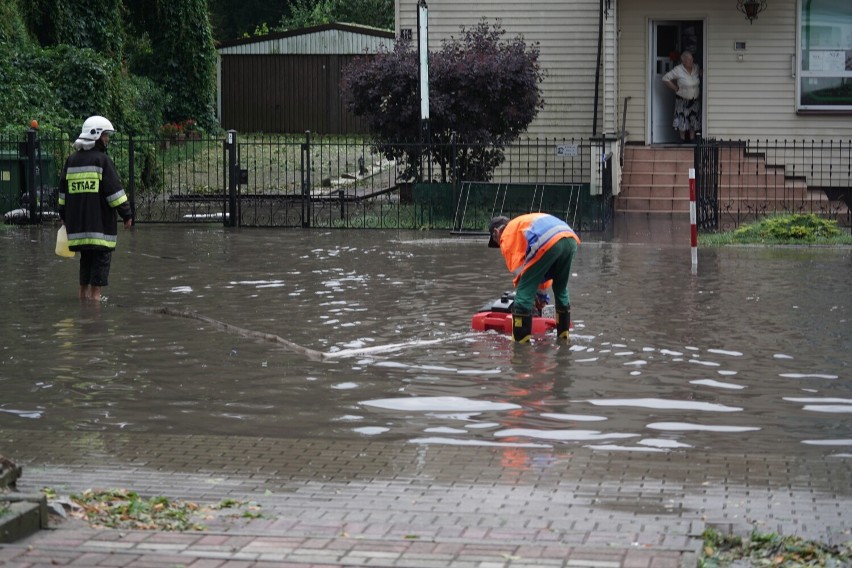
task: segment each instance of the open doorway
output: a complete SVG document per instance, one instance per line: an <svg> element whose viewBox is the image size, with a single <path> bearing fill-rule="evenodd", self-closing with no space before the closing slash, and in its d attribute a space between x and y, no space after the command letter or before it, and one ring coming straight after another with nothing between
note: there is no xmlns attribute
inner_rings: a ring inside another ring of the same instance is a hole
<svg viewBox="0 0 852 568"><path fill-rule="evenodd" d="M656 20L650 22L651 30L651 43L649 51L650 71L650 86L648 95L649 105L649 139L648 144L659 144L676 143L680 138L672 126L675 101L675 94L662 83L662 77L679 63L679 54L686 49L693 53L695 62L703 71L704 53L704 22L700 20L665 21ZM702 76L702 102L704 89ZM702 104L702 116L706 116Z"/></svg>

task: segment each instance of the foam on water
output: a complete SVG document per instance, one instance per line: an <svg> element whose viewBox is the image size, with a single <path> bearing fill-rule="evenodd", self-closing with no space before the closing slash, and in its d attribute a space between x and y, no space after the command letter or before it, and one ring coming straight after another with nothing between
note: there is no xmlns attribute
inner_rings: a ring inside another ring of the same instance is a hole
<svg viewBox="0 0 852 568"><path fill-rule="evenodd" d="M838 378L838 375L818 374L792 373L782 373L778 375L783 378L802 379L806 379L811 378L833 380Z"/></svg>
<svg viewBox="0 0 852 568"><path fill-rule="evenodd" d="M423 347L463 339L472 335L471 334L456 334L440 338L428 340L413 340L397 343L359 348L359 347L342 350L330 351L324 354L326 358L344 358L369 353L389 353L405 349Z"/></svg>
<svg viewBox="0 0 852 568"><path fill-rule="evenodd" d="M793 402L808 403L831 404L848 404L852 405L852 399L842 398L834 398L830 397L822 398L805 398L787 397L783 397L783 400Z"/></svg>
<svg viewBox="0 0 852 568"><path fill-rule="evenodd" d="M739 357L743 356L743 353L738 351L731 351L719 349L711 349L706 350L710 353L725 355L729 355L735 357Z"/></svg>
<svg viewBox="0 0 852 568"><path fill-rule="evenodd" d="M359 421L364 419L364 417L359 415L345 415L338 417L333 419L333 420L338 421Z"/></svg>
<svg viewBox="0 0 852 568"><path fill-rule="evenodd" d="M372 436L384 433L389 431L389 428L383 427L361 427L357 428L353 428L352 431L356 432L363 435Z"/></svg>
<svg viewBox="0 0 852 568"><path fill-rule="evenodd" d="M803 410L809 411L829 413L852 413L852 405L804 405Z"/></svg>
<svg viewBox="0 0 852 568"><path fill-rule="evenodd" d="M463 440L452 438L429 437L427 438L417 438L407 441L410 443L428 445L442 445L465 446L499 447L522 448L552 448L551 445L532 443L497 442L480 440Z"/></svg>
<svg viewBox="0 0 852 568"><path fill-rule="evenodd" d="M407 411L468 412L502 411L522 408L519 404L483 401L451 396L424 397L397 398L362 401L362 405L392 410Z"/></svg>
<svg viewBox="0 0 852 568"><path fill-rule="evenodd" d="M710 412L739 412L744 408L728 406L722 404L693 401L661 399L657 398L638 398L636 399L593 399L585 401L596 406L615 406L638 407L653 409L678 410L684 410Z"/></svg>
<svg viewBox="0 0 852 568"><path fill-rule="evenodd" d="M758 427L726 426L727 425L712 425L696 424L677 422L658 422L645 425L647 428L666 431L701 431L725 433L738 433L758 431L762 429Z"/></svg>
<svg viewBox="0 0 852 568"><path fill-rule="evenodd" d="M647 446L670 449L685 448L689 448L693 447L692 445L668 439L652 438L654 439L643 439L637 442L637 444Z"/></svg>
<svg viewBox="0 0 852 568"><path fill-rule="evenodd" d="M576 421L580 422L591 421L604 421L608 418L603 416L570 414L548 413L542 413L541 416L547 418L566 421Z"/></svg>
<svg viewBox="0 0 852 568"><path fill-rule="evenodd" d="M620 439L638 437L640 434L626 433L617 433L615 432L607 433L591 430L539 430L527 428L512 428L495 432L494 436L498 438L511 437L522 437L562 441L591 441L613 439Z"/></svg>
<svg viewBox="0 0 852 568"><path fill-rule="evenodd" d="M644 452L653 452L662 453L667 451L666 449L647 447L626 446L611 444L603 444L601 445L583 445L587 448L600 451L621 451Z"/></svg>
<svg viewBox="0 0 852 568"><path fill-rule="evenodd" d="M22 418L35 419L42 418L43 412L41 411L20 410L4 408L0 408L0 412L12 414Z"/></svg>
<svg viewBox="0 0 852 568"><path fill-rule="evenodd" d="M273 288L285 286L286 282L282 280L243 280L239 281L231 281L228 283L232 286L251 286L257 288Z"/></svg>
<svg viewBox="0 0 852 568"><path fill-rule="evenodd" d="M741 385L712 380L713 379L701 379L699 380L693 380L689 382L692 384L707 386L724 389L741 390L747 387Z"/></svg>
<svg viewBox="0 0 852 568"><path fill-rule="evenodd" d="M718 367L720 366L720 364L715 362L702 360L698 359L690 359L688 363L703 365L705 366Z"/></svg>

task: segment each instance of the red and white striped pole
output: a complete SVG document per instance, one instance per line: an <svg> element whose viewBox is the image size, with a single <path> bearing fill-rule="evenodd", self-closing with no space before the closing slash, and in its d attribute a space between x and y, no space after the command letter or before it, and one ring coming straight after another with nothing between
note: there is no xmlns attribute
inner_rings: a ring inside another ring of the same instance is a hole
<svg viewBox="0 0 852 568"><path fill-rule="evenodd" d="M698 260L697 245L698 247L697 228L696 197L696 192L695 169L690 167L689 172L690 208L691 238L691 259L693 267L697 266Z"/></svg>

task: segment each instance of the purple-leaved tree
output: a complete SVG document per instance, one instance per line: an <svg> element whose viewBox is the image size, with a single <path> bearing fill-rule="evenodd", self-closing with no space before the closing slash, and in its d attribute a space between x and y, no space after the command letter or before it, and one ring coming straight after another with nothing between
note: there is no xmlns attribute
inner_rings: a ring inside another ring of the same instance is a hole
<svg viewBox="0 0 852 568"><path fill-rule="evenodd" d="M406 165L403 174L406 179L422 181L421 159L425 153L440 167L441 181L446 182L455 174L458 180L487 181L504 159L504 149L525 131L544 104L540 87L545 75L539 64L539 44L527 45L521 36L508 40L504 39L505 32L499 24L490 25L483 21L471 28L461 28L461 37L445 41L440 50L429 55L430 127L430 145L420 145L420 110L418 84L418 57L410 42L398 39L393 50L355 60L344 72L342 87L345 102L352 112L365 120L378 150L391 159L402 160Z"/></svg>

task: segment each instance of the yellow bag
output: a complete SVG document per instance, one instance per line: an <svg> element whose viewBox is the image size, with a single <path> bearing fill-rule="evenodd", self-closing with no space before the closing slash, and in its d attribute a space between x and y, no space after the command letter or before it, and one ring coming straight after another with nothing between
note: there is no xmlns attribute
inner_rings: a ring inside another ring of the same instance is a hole
<svg viewBox="0 0 852 568"><path fill-rule="evenodd" d="M57 233L55 252L58 256L71 258L75 256L75 253L69 249L66 229L63 224L59 229Z"/></svg>

